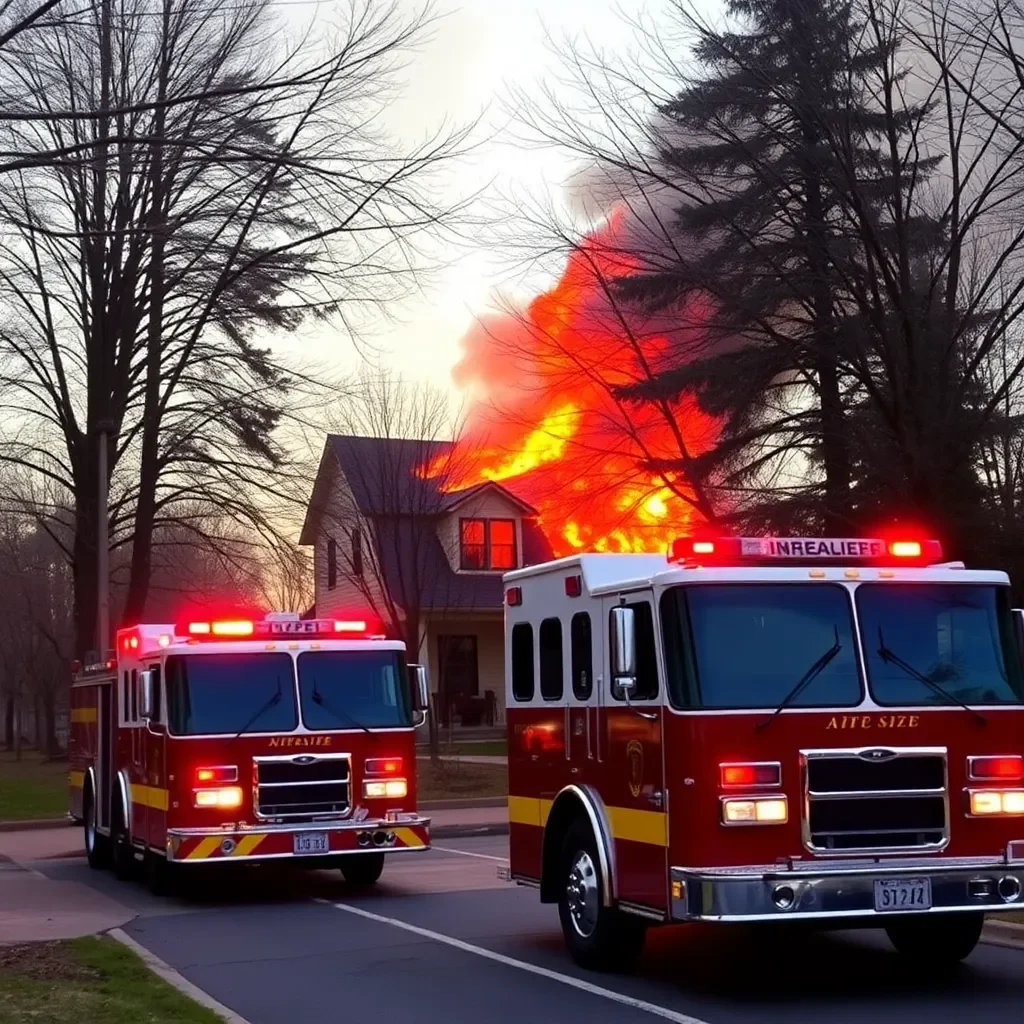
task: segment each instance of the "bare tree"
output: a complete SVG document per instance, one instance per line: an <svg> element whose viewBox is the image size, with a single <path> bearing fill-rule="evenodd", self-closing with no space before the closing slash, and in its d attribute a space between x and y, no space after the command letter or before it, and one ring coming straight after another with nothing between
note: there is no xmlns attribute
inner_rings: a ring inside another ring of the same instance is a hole
<svg viewBox="0 0 1024 1024"><path fill-rule="evenodd" d="M224 8L199 0L104 0L92 17L62 23L20 45L1 75L8 93L21 88L23 115L5 125L9 151L39 157L8 175L1 203L0 300L7 306L0 335L0 458L46 478L74 498L75 530L69 554L75 573L77 648L91 646L95 631L99 444L107 437L113 543L131 546L126 616L143 616L153 569L153 536L165 525L198 530L197 506L277 541L273 497L287 492L288 453L281 439L281 424L321 399L325 382L307 368L284 363L256 339L314 318L355 330L365 311L403 296L426 266L417 240L445 219L427 195L432 170L457 152L464 134L446 130L401 154L372 125L396 87L401 61L429 24L429 11L406 17L396 3L343 2L337 33L319 39L310 31L289 49L281 49L271 0L250 0ZM96 116L66 118L69 109Z"/></svg>

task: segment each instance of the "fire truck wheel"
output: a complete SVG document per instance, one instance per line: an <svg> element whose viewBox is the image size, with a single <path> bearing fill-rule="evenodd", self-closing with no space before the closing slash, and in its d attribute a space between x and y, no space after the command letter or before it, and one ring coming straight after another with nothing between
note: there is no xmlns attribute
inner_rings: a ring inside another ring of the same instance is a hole
<svg viewBox="0 0 1024 1024"><path fill-rule="evenodd" d="M94 869L102 869L109 866L111 857L110 844L110 839L97 831L97 816L94 796L90 787L86 790L84 805L84 820L83 824L85 849L89 866Z"/></svg>
<svg viewBox="0 0 1024 1024"><path fill-rule="evenodd" d="M348 855L342 859L340 870L344 879L351 884L361 886L375 884L381 875L384 865L384 853L367 853Z"/></svg>
<svg viewBox="0 0 1024 1024"><path fill-rule="evenodd" d="M884 928L892 944L901 954L930 967L944 963L948 965L961 961L973 951L980 938L984 920L983 913L959 913L909 917L891 921Z"/></svg>
<svg viewBox="0 0 1024 1024"><path fill-rule="evenodd" d="M112 862L115 875L121 880L132 880L136 874L136 866L133 849L124 823L124 815L119 799L115 803L111 832Z"/></svg>
<svg viewBox="0 0 1024 1024"><path fill-rule="evenodd" d="M563 868L559 914L567 947L575 962L584 968L603 971L628 970L633 966L643 949L646 929L642 921L624 914L616 908L603 907L600 896L601 886L600 864L592 832L584 822L577 821L568 832L563 849Z"/></svg>

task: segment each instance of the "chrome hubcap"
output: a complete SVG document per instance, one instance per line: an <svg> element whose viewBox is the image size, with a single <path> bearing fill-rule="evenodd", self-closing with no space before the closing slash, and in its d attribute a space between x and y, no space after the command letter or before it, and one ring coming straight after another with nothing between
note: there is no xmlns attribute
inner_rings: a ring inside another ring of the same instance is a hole
<svg viewBox="0 0 1024 1024"><path fill-rule="evenodd" d="M592 936L597 925L599 906L597 873L591 856L585 851L578 851L574 858L568 876L566 888L568 909L574 929L582 938L588 938Z"/></svg>

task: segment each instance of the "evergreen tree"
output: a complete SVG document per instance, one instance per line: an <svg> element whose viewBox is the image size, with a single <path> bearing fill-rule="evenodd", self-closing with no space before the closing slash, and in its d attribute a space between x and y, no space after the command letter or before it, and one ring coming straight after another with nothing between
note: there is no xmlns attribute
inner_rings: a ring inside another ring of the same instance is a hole
<svg viewBox="0 0 1024 1024"><path fill-rule="evenodd" d="M717 309L705 353L628 392L635 399L667 398L690 392L723 423L720 441L704 468L737 495L772 486L766 502L747 500L746 518L765 525L849 530L857 517L855 472L860 462L853 451L849 415L870 358L871 340L848 331L847 320L872 272L856 223L869 215L876 225L874 240L885 239L893 209L901 204L902 180L887 163L879 142L908 131L925 113L919 106L888 111L873 101L871 82L890 64L900 41L871 42L848 0L728 0L727 9L737 31L702 30L694 54L701 73L661 110L659 163L673 192L686 198L672 210L671 232L684 239L667 260L651 260L642 272L618 282L624 298L660 309L695 291L711 296ZM942 225L922 217L910 229L922 249L933 247ZM927 177L937 160L921 159L916 174Z"/></svg>

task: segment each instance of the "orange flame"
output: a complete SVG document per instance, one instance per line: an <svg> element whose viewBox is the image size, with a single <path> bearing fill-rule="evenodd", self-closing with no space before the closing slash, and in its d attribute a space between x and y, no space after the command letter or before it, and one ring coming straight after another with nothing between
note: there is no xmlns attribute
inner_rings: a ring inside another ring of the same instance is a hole
<svg viewBox="0 0 1024 1024"><path fill-rule="evenodd" d="M556 556L580 550L613 551L661 551L696 518L691 484L680 471L650 467L702 453L714 440L715 422L689 402L628 404L616 395L617 388L645 380L663 369L681 364L703 339L704 310L696 303L673 311L671 317L648 317L631 310L628 316L610 298L609 280L630 269L615 241L622 222L614 219L602 232L589 238L571 254L561 278L552 290L537 297L523 313L491 318L473 327L463 340L465 355L452 373L457 386L483 396L471 407L466 428L458 443L458 472L447 455L422 469L424 476L436 478L447 471L442 488L455 491L485 481L497 481L534 506Z"/></svg>

